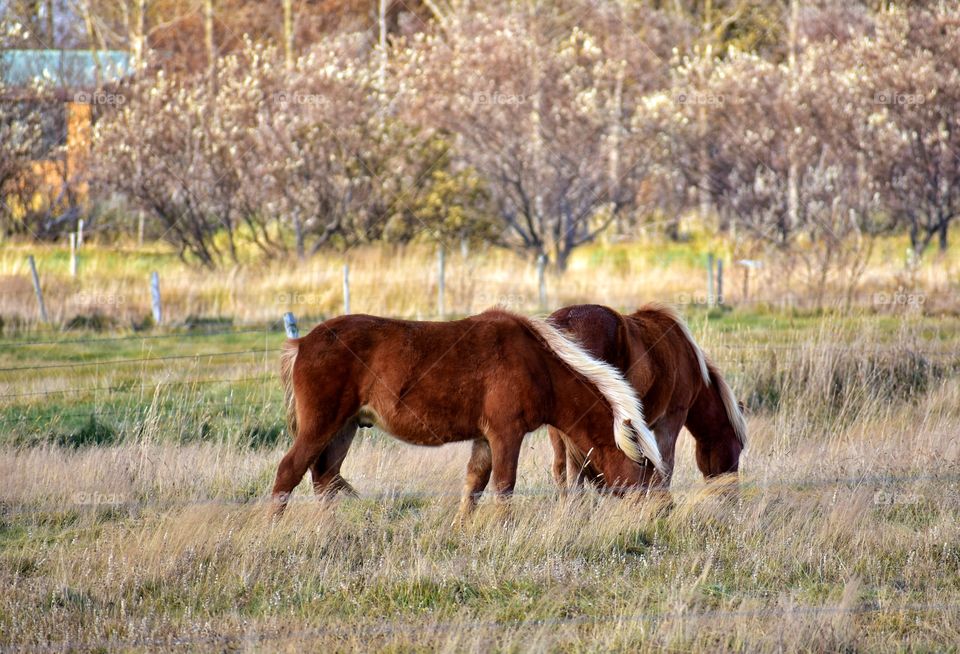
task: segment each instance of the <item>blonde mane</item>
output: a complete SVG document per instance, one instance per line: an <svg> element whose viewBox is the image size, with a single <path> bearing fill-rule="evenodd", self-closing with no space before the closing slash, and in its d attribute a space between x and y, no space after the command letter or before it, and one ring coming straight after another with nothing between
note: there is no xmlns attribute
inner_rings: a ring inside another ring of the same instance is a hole
<svg viewBox="0 0 960 654"><path fill-rule="evenodd" d="M666 317L675 323L695 353L700 372L707 386L714 384L720 396L727 416L742 447L746 448L747 442L747 430L745 420L734 395L731 389L716 367L710 362L694 339L686 322L675 308L669 305L658 303L649 303L639 310L656 312Z"/></svg>
<svg viewBox="0 0 960 654"><path fill-rule="evenodd" d="M662 474L665 469L655 436L646 425L641 403L633 388L616 368L592 356L579 345L548 322L539 319L527 318L527 322L541 337L552 351L569 367L595 385L612 409L614 420L614 439L617 446L631 460L642 463L646 459Z"/></svg>

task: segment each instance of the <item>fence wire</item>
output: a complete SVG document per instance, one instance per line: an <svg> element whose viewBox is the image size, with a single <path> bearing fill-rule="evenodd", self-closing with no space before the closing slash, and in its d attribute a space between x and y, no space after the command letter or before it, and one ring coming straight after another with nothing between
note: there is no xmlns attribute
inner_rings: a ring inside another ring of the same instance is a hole
<svg viewBox="0 0 960 654"><path fill-rule="evenodd" d="M225 649L275 645L279 643L326 637L342 639L369 639L388 636L441 634L468 631L507 633L525 629L547 629L563 627L588 627L611 624L621 625L642 624L653 628L663 623L713 621L736 619L762 620L845 615L926 614L935 613L947 615L960 614L960 603L912 603L896 605L875 602L856 606L839 605L774 607L750 609L719 609L696 611L671 611L656 613L630 613L607 615L505 620L461 620L430 623L424 620L401 622L381 620L374 624L327 625L303 629L276 631L269 633L251 631L241 634L213 634L190 637L114 639L81 642L67 641L44 645L21 643L10 645L10 651L33 652L53 652L126 649L137 648L187 648L201 646L219 646Z"/></svg>
<svg viewBox="0 0 960 654"><path fill-rule="evenodd" d="M702 481L671 485L667 493L678 496L717 491L732 501L748 498L752 492L814 492L846 487L851 491L879 491L923 482L936 486L936 492L955 501L960 510L960 489L945 495L950 486L960 484L960 473L949 474L873 475L839 478L808 478L740 479L735 485L724 482L720 484ZM114 490L81 490L51 506L32 505L18 506L0 503L0 515L13 516L42 515L60 511L103 510L137 513L146 510L165 511L208 506L228 508L249 507L269 507L273 500L267 495L241 497L203 496L136 501L125 501L117 498L124 493ZM289 505L316 505L342 497L367 501L457 500L463 496L460 489L419 490L392 485L396 480L386 480L384 490L357 492L352 495L292 495L288 500ZM614 496L587 486L562 490L554 486L538 486L516 489L510 494L511 500L520 502L561 497L566 500L588 500ZM882 496L876 506L888 506L887 497ZM483 495L493 502L493 494L488 492ZM639 491L636 495L642 498L645 492Z"/></svg>

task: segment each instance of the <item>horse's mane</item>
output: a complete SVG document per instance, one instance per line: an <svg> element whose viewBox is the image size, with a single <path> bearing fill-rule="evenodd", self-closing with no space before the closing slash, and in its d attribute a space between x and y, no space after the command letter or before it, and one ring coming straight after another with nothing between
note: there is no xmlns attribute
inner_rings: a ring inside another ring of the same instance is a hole
<svg viewBox="0 0 960 654"><path fill-rule="evenodd" d="M685 339L694 351L703 380L709 386L711 382L711 377L706 358L702 350L693 337L686 322L679 313L676 308L670 305L655 302L646 304L637 311L634 316L640 313L646 312L659 314L668 320L672 321L681 332Z"/></svg>
<svg viewBox="0 0 960 654"><path fill-rule="evenodd" d="M544 341L546 345L566 366L592 383L604 397L612 410L614 421L614 437L616 445L629 458L637 462L649 461L662 474L665 469L655 437L646 424L641 403L634 390L616 368L592 356L571 338L546 321L509 314L524 322Z"/></svg>
<svg viewBox="0 0 960 654"><path fill-rule="evenodd" d="M707 362L711 377L719 393L729 420L740 443L743 448L747 448L747 429L745 420L739 405L732 391L726 381L712 362L708 360Z"/></svg>
<svg viewBox="0 0 960 654"><path fill-rule="evenodd" d="M747 447L747 431L745 419L733 393L731 389L715 365L708 359L694 339L685 321L674 307L666 304L658 303L648 303L639 309L634 315L645 312L658 314L672 321L681 331L685 339L694 350L701 373L707 386L714 384L721 398L727 416L742 447Z"/></svg>

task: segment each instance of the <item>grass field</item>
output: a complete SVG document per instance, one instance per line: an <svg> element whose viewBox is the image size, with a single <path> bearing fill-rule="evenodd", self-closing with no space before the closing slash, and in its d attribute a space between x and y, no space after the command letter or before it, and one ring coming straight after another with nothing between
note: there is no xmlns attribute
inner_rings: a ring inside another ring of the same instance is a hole
<svg viewBox="0 0 960 654"><path fill-rule="evenodd" d="M161 252L154 261L91 249L75 282L52 252L38 256L55 326L37 325L29 281L22 291L24 249L0 253L5 288L0 363L0 649L69 650L570 651L871 651L956 649L960 631L960 320L951 315L957 281L950 264L915 273L923 306L866 304L841 312L749 303L724 311L683 303L693 332L747 405L750 436L739 493L706 485L696 472L689 435L682 433L671 503L603 498L591 492L560 497L549 479L550 449L542 432L527 437L516 497L508 508L485 503L463 528L451 528L468 453L462 445L418 449L365 429L343 469L361 496L316 503L303 483L288 514L278 523L268 522L261 504L287 443L276 376L280 313L294 309L304 327L338 309L341 261L313 262L302 279L280 267L215 274L179 267ZM651 256L614 248L586 252L563 278L550 278L550 305L597 298L624 309L649 299L695 298L702 283L698 254L649 270ZM411 316L431 314L435 295L429 258L410 252L354 256L354 309ZM471 269L451 259L448 310L458 315L499 301L520 311L536 311L535 279L530 264L493 252ZM169 321L159 327L144 326L146 275L155 267L169 281ZM899 288L893 264L871 270L866 296ZM102 322L68 322L100 312ZM393 261L397 279L382 273Z"/></svg>

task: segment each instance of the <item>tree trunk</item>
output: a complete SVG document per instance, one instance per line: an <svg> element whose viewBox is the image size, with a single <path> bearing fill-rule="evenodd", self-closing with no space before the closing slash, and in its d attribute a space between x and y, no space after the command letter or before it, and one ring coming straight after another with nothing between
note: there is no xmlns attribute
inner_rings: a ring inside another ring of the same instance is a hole
<svg viewBox="0 0 960 654"><path fill-rule="evenodd" d="M132 66L135 71L139 71L143 67L145 50L145 32L146 0L136 0L136 8L132 23L132 27L129 39L131 52Z"/></svg>
<svg viewBox="0 0 960 654"><path fill-rule="evenodd" d="M294 29L293 6L293 0L283 0L283 23L284 41L285 61L288 72L293 69L294 57Z"/></svg>
<svg viewBox="0 0 960 654"><path fill-rule="evenodd" d="M911 218L911 222L909 226L909 235L911 248L915 256L919 258L922 253L922 248L920 243L919 232L915 218Z"/></svg>
<svg viewBox="0 0 960 654"><path fill-rule="evenodd" d="M940 223L938 231L939 249L941 253L945 253L948 248L948 229L949 221L947 218L943 218Z"/></svg>
<svg viewBox="0 0 960 654"><path fill-rule="evenodd" d="M103 72L98 50L98 36L93 19L89 0L88 0L79 5L82 11L89 42L89 51L94 62L95 78L95 85L98 89L102 86Z"/></svg>
<svg viewBox="0 0 960 654"><path fill-rule="evenodd" d="M299 211L295 211L293 217L295 236L296 250L298 259L302 260L305 259L305 246L303 228L302 222L300 216Z"/></svg>
<svg viewBox="0 0 960 654"><path fill-rule="evenodd" d="M46 0L46 18L47 24L46 28L47 44L49 48L56 48L55 18L54 13L54 4L53 0Z"/></svg>
<svg viewBox="0 0 960 654"><path fill-rule="evenodd" d="M216 91L216 71L217 55L214 34L214 0L204 0L204 25L205 45L207 57L207 65L208 81L212 91Z"/></svg>

